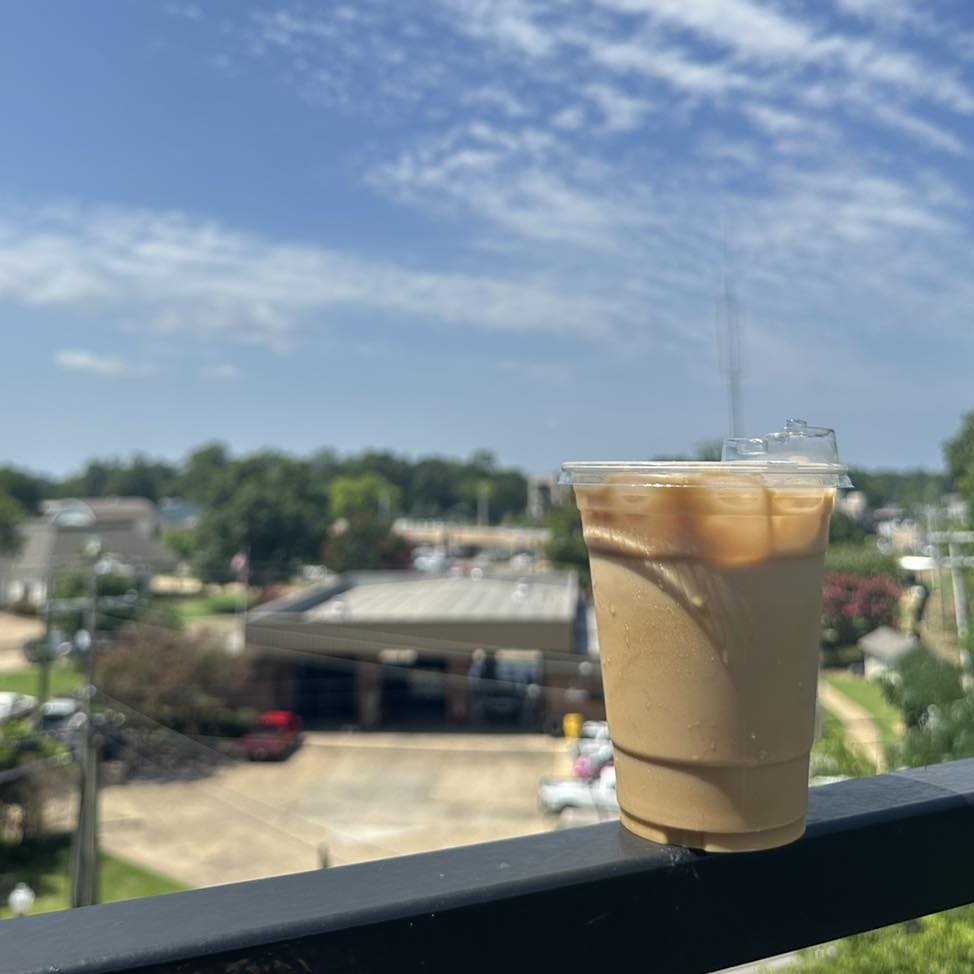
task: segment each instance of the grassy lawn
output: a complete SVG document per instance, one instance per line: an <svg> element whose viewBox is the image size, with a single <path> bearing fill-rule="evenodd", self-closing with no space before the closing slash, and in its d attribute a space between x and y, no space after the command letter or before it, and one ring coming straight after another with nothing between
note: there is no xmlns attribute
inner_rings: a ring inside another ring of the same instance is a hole
<svg viewBox="0 0 974 974"><path fill-rule="evenodd" d="M215 595L173 599L168 603L176 614L184 621L191 621L210 616L221 614L231 615L239 611L242 602L238 595L231 593Z"/></svg>
<svg viewBox="0 0 974 974"><path fill-rule="evenodd" d="M82 685L82 676L71 663L60 661L51 666L49 677L49 696L67 696ZM25 666L23 670L9 671L0 671L0 692L9 691L36 696L38 691L39 667Z"/></svg>
<svg viewBox="0 0 974 974"><path fill-rule="evenodd" d="M891 742L897 740L900 717L900 713L885 700L880 686L875 682L845 674L823 672L822 678L837 691L843 694L869 712L879 729L883 742Z"/></svg>
<svg viewBox="0 0 974 974"><path fill-rule="evenodd" d="M17 882L26 882L35 892L37 898L31 911L31 915L68 908L69 879L70 836L58 834L21 847L0 846L0 919L11 917L6 901L10 891ZM186 887L103 852L101 859L102 902L110 902L140 898L181 891Z"/></svg>

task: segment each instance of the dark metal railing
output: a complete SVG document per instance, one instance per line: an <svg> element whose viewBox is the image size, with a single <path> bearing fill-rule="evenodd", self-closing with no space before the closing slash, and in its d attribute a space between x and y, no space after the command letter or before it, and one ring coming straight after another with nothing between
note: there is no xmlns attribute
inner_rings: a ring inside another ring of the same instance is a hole
<svg viewBox="0 0 974 974"><path fill-rule="evenodd" d="M974 901L974 760L830 785L812 791L808 832L798 843L768 852L734 855L706 854L643 842L611 823L523 838L7 922L0 925L0 971L21 973L150 971L255 974L259 972L470 971L602 971L705 972L800 948Z"/></svg>

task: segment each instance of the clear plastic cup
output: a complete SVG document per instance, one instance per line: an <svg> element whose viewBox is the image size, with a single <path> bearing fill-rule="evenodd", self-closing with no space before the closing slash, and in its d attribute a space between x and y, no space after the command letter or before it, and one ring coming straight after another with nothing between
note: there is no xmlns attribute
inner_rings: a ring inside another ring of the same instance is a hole
<svg viewBox="0 0 974 974"><path fill-rule="evenodd" d="M589 552L609 728L613 742L622 824L651 840L715 851L767 849L799 838L805 827L809 757L814 731L824 552L836 489L849 484L831 431L790 420L783 430L761 438L726 440L722 462L565 463L563 482L573 485Z"/></svg>

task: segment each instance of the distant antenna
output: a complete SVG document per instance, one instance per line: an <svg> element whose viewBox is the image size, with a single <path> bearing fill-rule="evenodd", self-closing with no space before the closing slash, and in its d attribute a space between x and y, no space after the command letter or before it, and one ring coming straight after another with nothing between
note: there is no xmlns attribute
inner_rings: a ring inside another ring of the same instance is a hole
<svg viewBox="0 0 974 974"><path fill-rule="evenodd" d="M740 417L740 382L742 370L742 329L739 303L730 278L728 267L726 233L724 239L723 272L723 282L722 293L718 301L717 316L718 367L722 375L726 378L728 387L729 423L730 436L741 436Z"/></svg>

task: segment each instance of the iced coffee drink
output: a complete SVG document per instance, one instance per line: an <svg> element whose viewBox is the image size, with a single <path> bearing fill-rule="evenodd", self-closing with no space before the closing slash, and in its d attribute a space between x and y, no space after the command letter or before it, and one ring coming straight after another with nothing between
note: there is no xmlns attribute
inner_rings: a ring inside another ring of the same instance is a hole
<svg viewBox="0 0 974 974"><path fill-rule="evenodd" d="M622 823L633 832L656 841L716 851L763 849L792 841L804 832L809 758L814 723L821 610L823 559L835 490L845 482L845 469L838 464L833 433L792 421L781 432L757 439L727 441L723 463L565 464L565 471L574 487L590 559L609 727L613 742Z"/></svg>

